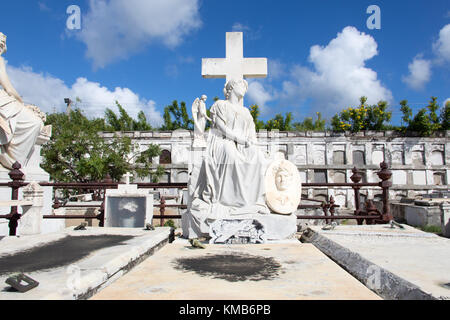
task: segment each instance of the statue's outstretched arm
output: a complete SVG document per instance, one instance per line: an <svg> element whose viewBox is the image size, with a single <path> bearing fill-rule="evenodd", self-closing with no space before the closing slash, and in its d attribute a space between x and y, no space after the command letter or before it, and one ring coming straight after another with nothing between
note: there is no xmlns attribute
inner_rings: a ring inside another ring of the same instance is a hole
<svg viewBox="0 0 450 320"><path fill-rule="evenodd" d="M22 99L10 81L8 75L7 76L4 60L1 56L0 58L0 84L8 94L16 98L18 101L23 103Z"/></svg>

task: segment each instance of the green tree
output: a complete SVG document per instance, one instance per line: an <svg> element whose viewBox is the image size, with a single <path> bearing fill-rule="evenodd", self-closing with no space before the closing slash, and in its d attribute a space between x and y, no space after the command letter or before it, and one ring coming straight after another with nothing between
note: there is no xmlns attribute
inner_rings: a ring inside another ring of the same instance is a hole
<svg viewBox="0 0 450 320"><path fill-rule="evenodd" d="M325 119L322 119L322 116L320 112L316 112L317 119L314 121L312 117L308 117L306 118L301 122L297 122L293 124L293 125L297 131L325 131L325 127L326 121Z"/></svg>
<svg viewBox="0 0 450 320"><path fill-rule="evenodd" d="M333 116L331 120L332 130L338 132L347 131L358 132L362 130L385 130L388 122L391 120L392 113L387 111L388 105L386 101L380 101L377 105L367 106L367 97L360 97L360 104L357 108L350 107Z"/></svg>
<svg viewBox="0 0 450 320"><path fill-rule="evenodd" d="M447 101L441 113L441 117L440 115L441 120L441 124L442 130L450 130L450 100L448 101Z"/></svg>
<svg viewBox="0 0 450 320"><path fill-rule="evenodd" d="M411 121L412 115L412 111L410 107L408 105L408 101L406 100L402 100L401 102L400 100L401 112L403 113L402 122L402 128L405 128L405 130Z"/></svg>
<svg viewBox="0 0 450 320"><path fill-rule="evenodd" d="M151 162L153 157L160 155L161 151L158 146L150 146L148 150L140 152L138 145L132 143L131 138L115 134L112 138L104 138L99 134L107 128L103 119L89 119L77 108L68 115L63 113L48 114L46 124L52 125L53 133L49 142L42 148L43 162L42 167L48 172L54 181L67 182L90 182L102 180L109 174L113 180L119 181L125 172L135 170L140 177L151 176L153 181L157 181L161 175L161 168L153 169Z"/></svg>
<svg viewBox="0 0 450 320"><path fill-rule="evenodd" d="M292 114L293 113L289 112L284 116L281 114L276 114L274 118L267 121L265 125L265 129L269 130L273 130L277 129L280 131L291 131L293 130L292 123Z"/></svg>
<svg viewBox="0 0 450 320"><path fill-rule="evenodd" d="M259 120L260 111L259 110L259 106L255 104L255 105L250 106L250 113L253 119L255 125L255 129L257 130L264 129L265 127L265 125L263 121Z"/></svg>
<svg viewBox="0 0 450 320"><path fill-rule="evenodd" d="M179 129L193 130L193 120L191 120L187 112L186 104L183 100L179 107L177 100L174 100L171 105L165 107L164 112L163 118L164 120L164 124L161 128L161 130L166 131L171 131Z"/></svg>
<svg viewBox="0 0 450 320"><path fill-rule="evenodd" d="M412 118L412 112L411 108L407 104L407 100L403 100L400 102L401 108L403 115L402 120L405 124L402 127L402 131L415 132L423 136L429 136L434 132L438 130L444 129L444 127L448 125L449 110L445 108L442 110L440 118L437 113L440 108L436 97L431 97L431 100L427 106L427 107L420 109Z"/></svg>
<svg viewBox="0 0 450 320"><path fill-rule="evenodd" d="M141 131L148 131L152 130L152 126L148 123L144 112L140 111L138 114L138 121L134 120L126 111L118 101L116 101L116 106L118 107L120 116L117 116L115 112L111 109L107 108L105 112L105 120L106 124L105 131Z"/></svg>

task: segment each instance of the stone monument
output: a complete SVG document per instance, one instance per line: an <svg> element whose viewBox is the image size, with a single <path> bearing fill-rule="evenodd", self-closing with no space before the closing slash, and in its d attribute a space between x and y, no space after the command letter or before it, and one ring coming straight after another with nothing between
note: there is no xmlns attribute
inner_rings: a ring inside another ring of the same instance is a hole
<svg viewBox="0 0 450 320"><path fill-rule="evenodd" d="M190 170L188 209L182 220L183 236L187 238L210 237L212 243L260 243L266 240L276 240L288 238L296 233L296 218L293 214L286 216L272 213L266 203L265 183L264 179L267 168L274 159L263 154L259 148L253 119L248 108L243 106L243 99L248 89L248 83L244 78L267 76L267 60L263 58L243 58L242 32L226 33L227 49L226 59L202 59L202 75L207 78L216 77L227 77L224 89L225 100L217 100L210 109L211 127L204 152L195 155ZM296 192L290 193L286 191L292 201L284 205L282 213L286 215L298 197ZM294 184L279 182L280 188L295 188ZM300 180L295 176L294 181Z"/></svg>
<svg viewBox="0 0 450 320"><path fill-rule="evenodd" d="M147 189L138 189L136 184L130 184L131 173L127 173L125 176L126 180L125 184L119 184L117 189L107 189L105 197L105 227L143 228L148 224L152 224L153 212L153 195Z"/></svg>
<svg viewBox="0 0 450 320"><path fill-rule="evenodd" d="M49 174L40 167L41 159L40 152L41 146L49 140L51 135L51 126L44 126L45 119L45 115L37 106L25 104L17 91L12 84L7 74L5 61L2 56L7 51L6 40L6 36L0 32L0 142L0 182L10 182L8 174L11 169L13 164L17 161L21 164L21 171L25 174L24 179L29 182L34 181L44 181L48 182L50 179ZM51 214L52 210L51 206L52 202L52 187L44 187L44 201L43 214ZM46 221L43 225L43 232L50 232L59 229L60 221ZM0 200L9 200L11 196L10 188L0 188ZM0 235L5 233L7 224L6 221L0 221ZM0 212L3 214L9 213L4 209Z"/></svg>
<svg viewBox="0 0 450 320"><path fill-rule="evenodd" d="M192 113L194 124L194 135L193 148L206 148L206 142L204 137L206 120L212 121L207 115L206 110L206 106L205 104L207 97L206 95L202 95L200 99L196 98L192 106Z"/></svg>

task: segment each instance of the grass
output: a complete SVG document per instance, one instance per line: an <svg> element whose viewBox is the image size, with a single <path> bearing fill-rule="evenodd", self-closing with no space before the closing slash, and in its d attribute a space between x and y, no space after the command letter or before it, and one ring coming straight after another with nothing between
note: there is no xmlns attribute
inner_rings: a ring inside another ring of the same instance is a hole
<svg viewBox="0 0 450 320"><path fill-rule="evenodd" d="M429 225L426 225L426 226L419 227L419 229L425 232L433 233L435 234L439 234L443 231L442 230L440 226Z"/></svg>

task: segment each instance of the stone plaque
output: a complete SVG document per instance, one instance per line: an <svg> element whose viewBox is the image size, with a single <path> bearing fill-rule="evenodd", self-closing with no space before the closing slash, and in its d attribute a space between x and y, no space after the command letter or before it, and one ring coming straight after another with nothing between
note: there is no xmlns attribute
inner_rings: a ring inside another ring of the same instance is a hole
<svg viewBox="0 0 450 320"><path fill-rule="evenodd" d="M153 194L150 194L148 190L142 189L137 189L137 185L124 184L126 185L119 185L117 190L113 189L107 190L105 204L105 227L139 228L144 228L147 223L152 223L153 213Z"/></svg>
<svg viewBox="0 0 450 320"><path fill-rule="evenodd" d="M108 197L107 202L108 209L107 227L123 227L128 228L145 227L146 217L146 197L125 197L121 196L119 197Z"/></svg>
<svg viewBox="0 0 450 320"><path fill-rule="evenodd" d="M300 202L301 196L301 184L300 175L295 165L290 161L282 159L279 159L272 162L267 169L265 177L266 202L269 208L276 213L285 214L290 214L296 210Z"/></svg>
<svg viewBox="0 0 450 320"><path fill-rule="evenodd" d="M325 145L314 145L313 152L313 163L319 165L324 165L326 164Z"/></svg>
<svg viewBox="0 0 450 320"><path fill-rule="evenodd" d="M261 223L254 219L226 219L222 220L216 220L210 227L210 244L218 243L227 244L249 244L264 243L266 242L265 235L265 228Z"/></svg>
<svg viewBox="0 0 450 320"><path fill-rule="evenodd" d="M294 148L294 159L295 163L301 165L305 165L307 162L307 152L306 145L295 145Z"/></svg>
<svg viewBox="0 0 450 320"><path fill-rule="evenodd" d="M423 151L419 150L417 150L412 152L412 164L415 165L424 165L424 155Z"/></svg>
<svg viewBox="0 0 450 320"><path fill-rule="evenodd" d="M327 172L326 170L322 170L318 169L319 170L314 170L314 183L327 183Z"/></svg>
<svg viewBox="0 0 450 320"><path fill-rule="evenodd" d="M334 151L333 154L333 164L346 164L345 157L345 151Z"/></svg>
<svg viewBox="0 0 450 320"><path fill-rule="evenodd" d="M355 150L354 152L353 150L353 163L355 166L360 167L365 165L365 155L364 151L359 150Z"/></svg>
<svg viewBox="0 0 450 320"><path fill-rule="evenodd" d="M432 152L431 159L431 164L434 165L443 165L444 163L444 156L442 151L436 150Z"/></svg>

